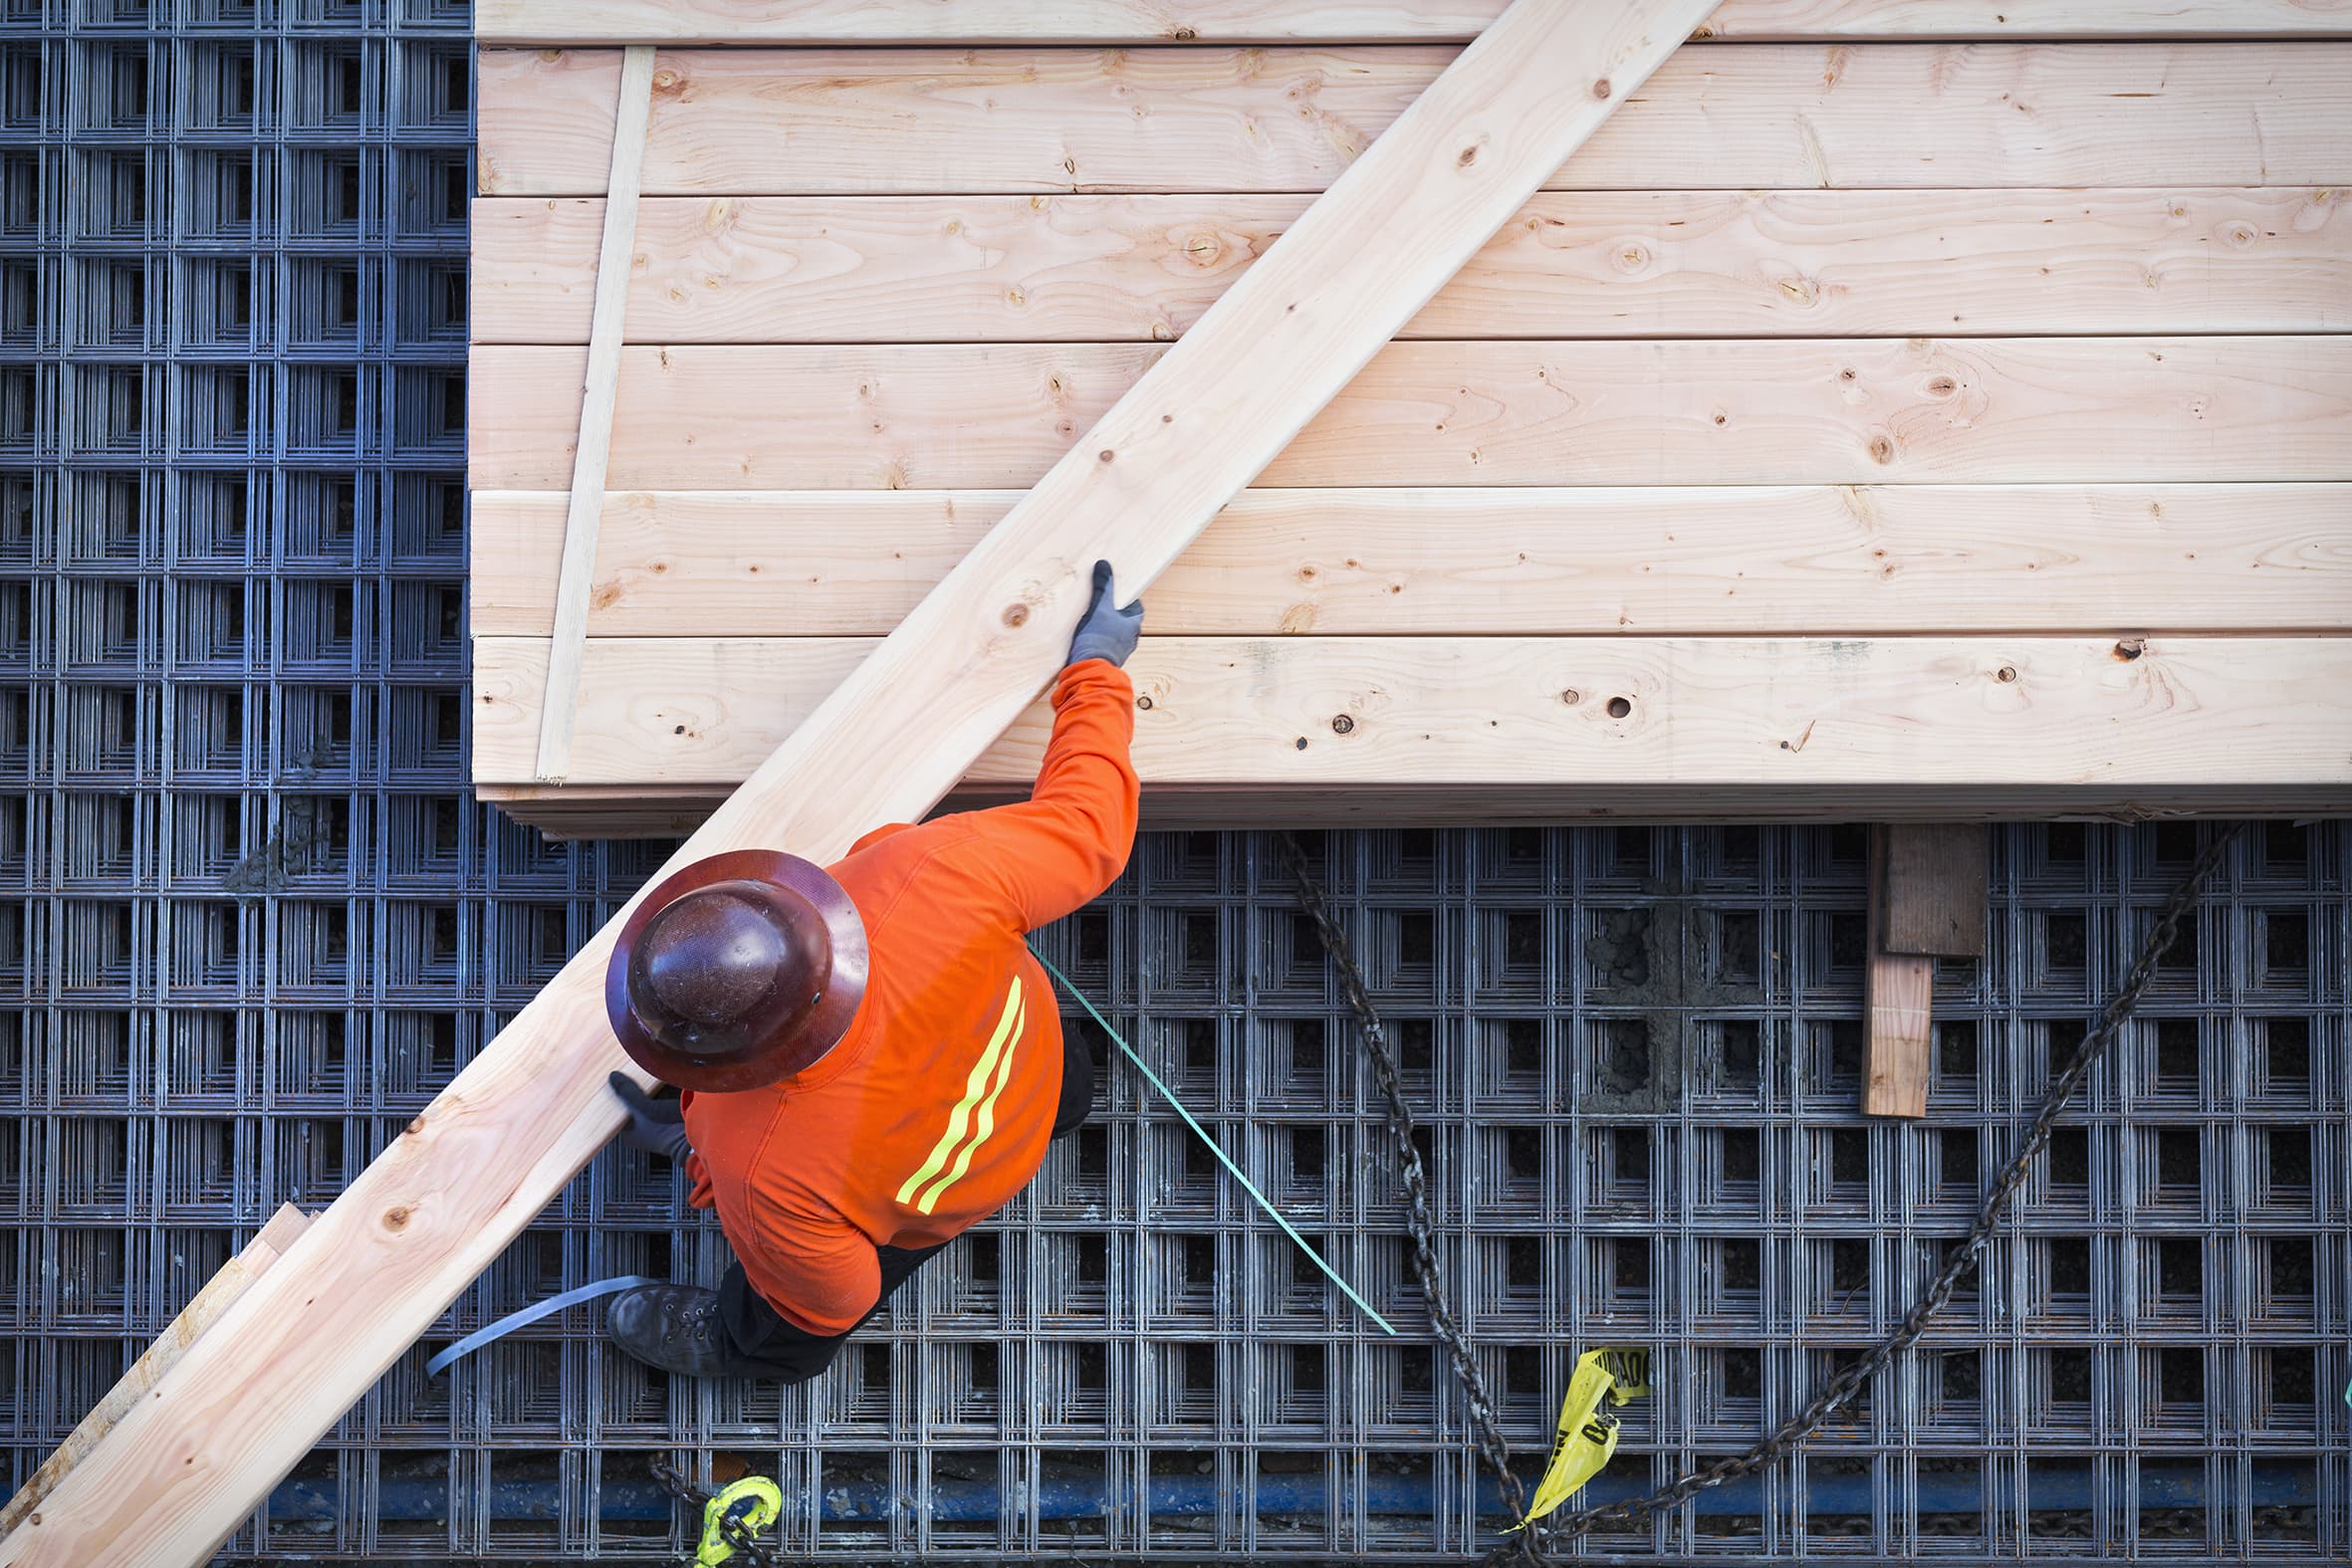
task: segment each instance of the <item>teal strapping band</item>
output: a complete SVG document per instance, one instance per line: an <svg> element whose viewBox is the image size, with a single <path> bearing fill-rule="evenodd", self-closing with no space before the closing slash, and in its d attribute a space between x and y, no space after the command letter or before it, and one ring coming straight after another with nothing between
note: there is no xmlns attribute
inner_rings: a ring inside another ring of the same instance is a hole
<svg viewBox="0 0 2352 1568"><path fill-rule="evenodd" d="M1094 1020L1241 1185L1248 1194L1342 1292L1357 1307L1390 1336L1399 1332L1342 1277L1276 1208L1092 1003L1041 953L1036 955L1041 965Z"/></svg>

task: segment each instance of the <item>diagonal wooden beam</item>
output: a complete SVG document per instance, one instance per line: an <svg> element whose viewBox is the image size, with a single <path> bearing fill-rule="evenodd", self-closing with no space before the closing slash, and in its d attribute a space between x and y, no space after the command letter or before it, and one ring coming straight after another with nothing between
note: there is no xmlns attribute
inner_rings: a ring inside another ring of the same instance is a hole
<svg viewBox="0 0 2352 1568"><path fill-rule="evenodd" d="M829 861L871 825L920 816L1031 702L1061 663L1093 560L1107 556L1129 595L1147 584L1703 19L1713 0L1518 0L1305 213L680 850L676 864L739 845L771 845ZM600 991L617 915L376 1160L59 1487L43 1515L0 1542L4 1568L186 1568L207 1558L273 1484L612 1135L621 1120L605 1074L629 1065L605 1026Z"/></svg>

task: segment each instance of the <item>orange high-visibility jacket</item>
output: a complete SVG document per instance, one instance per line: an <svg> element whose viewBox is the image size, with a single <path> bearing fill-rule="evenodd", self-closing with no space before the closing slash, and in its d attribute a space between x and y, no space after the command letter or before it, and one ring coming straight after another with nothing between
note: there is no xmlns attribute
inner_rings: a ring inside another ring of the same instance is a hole
<svg viewBox="0 0 2352 1568"><path fill-rule="evenodd" d="M683 1094L693 1205L715 1208L751 1283L787 1320L814 1334L845 1333L873 1307L879 1291L877 1244L913 1248L943 1241L1001 1208L1040 1168L1060 1092L1063 1041L1052 983L1024 942L1027 933L1078 909L1113 883L1132 850L1139 786L1131 762L1133 686L1118 667L1093 659L1065 669L1056 686L1054 731L1030 801L875 829L829 869L860 911L870 948L868 989L846 1034L823 1058L780 1084L747 1092Z"/></svg>

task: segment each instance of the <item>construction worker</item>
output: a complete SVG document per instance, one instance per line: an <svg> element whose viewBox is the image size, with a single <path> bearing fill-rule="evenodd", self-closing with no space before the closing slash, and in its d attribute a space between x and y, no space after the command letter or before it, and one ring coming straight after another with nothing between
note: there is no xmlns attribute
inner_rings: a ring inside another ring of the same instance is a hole
<svg viewBox="0 0 2352 1568"><path fill-rule="evenodd" d="M1138 641L1142 604L1120 608L1104 561L1053 694L1053 735L1029 801L875 829L829 868L772 851L739 851L696 863L653 890L623 927L608 976L607 1005L617 1036L642 1068L684 1090L676 1101L655 1101L621 1072L610 1083L630 1111L624 1141L683 1163L696 1207L714 1208L737 1258L716 1291L681 1283L635 1287L612 1299L606 1333L628 1355L676 1374L808 1380L828 1365L842 1343L927 1258L1009 1201L1041 1166L1050 1138L1075 1129L1092 1108L1094 1067L1082 1043L1063 1039L1051 981L1023 939L1100 895L1124 869L1136 826L1138 781L1130 761L1134 692L1121 667Z"/></svg>

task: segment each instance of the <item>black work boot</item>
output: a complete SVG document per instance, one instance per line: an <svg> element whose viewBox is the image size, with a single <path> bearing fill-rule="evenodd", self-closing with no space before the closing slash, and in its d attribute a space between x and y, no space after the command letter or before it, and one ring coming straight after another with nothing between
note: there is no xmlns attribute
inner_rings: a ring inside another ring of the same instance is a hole
<svg viewBox="0 0 2352 1568"><path fill-rule="evenodd" d="M606 1332L611 1342L636 1360L674 1374L705 1377L733 1375L738 1356L721 1323L719 1293L711 1289L681 1285L637 1286L614 1296L608 1310Z"/></svg>

